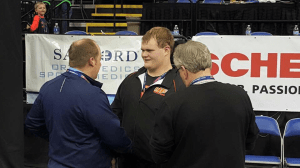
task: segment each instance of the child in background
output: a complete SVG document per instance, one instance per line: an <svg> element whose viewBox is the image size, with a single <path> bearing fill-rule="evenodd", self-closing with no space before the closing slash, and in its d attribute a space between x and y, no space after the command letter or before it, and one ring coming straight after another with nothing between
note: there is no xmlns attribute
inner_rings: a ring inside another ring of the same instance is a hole
<svg viewBox="0 0 300 168"><path fill-rule="evenodd" d="M41 33L45 33L45 34L49 33L47 21L46 21L44 16L46 12L46 5L42 2L37 2L34 7L35 7L35 13L37 14L34 18L31 26L27 25L27 29L30 29L31 32Z"/></svg>

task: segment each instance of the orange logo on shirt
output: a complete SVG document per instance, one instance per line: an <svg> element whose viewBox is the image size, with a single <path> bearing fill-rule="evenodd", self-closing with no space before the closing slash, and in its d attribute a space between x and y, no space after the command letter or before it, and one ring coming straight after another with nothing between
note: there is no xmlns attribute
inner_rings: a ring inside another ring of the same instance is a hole
<svg viewBox="0 0 300 168"><path fill-rule="evenodd" d="M156 87L153 92L162 96L165 96L165 94L168 90L160 87Z"/></svg>

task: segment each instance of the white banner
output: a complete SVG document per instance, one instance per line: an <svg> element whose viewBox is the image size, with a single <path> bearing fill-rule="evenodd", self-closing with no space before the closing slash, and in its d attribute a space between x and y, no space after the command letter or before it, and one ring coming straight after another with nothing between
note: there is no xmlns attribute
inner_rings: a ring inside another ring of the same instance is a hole
<svg viewBox="0 0 300 168"><path fill-rule="evenodd" d="M239 85L245 89L250 97L254 108L254 110L271 111L300 111L300 105L299 101L300 95L300 46L299 48L300 37L280 36L195 36L192 40L202 42L208 47L212 54L213 64L212 72L216 80L226 83L230 83Z"/></svg>
<svg viewBox="0 0 300 168"><path fill-rule="evenodd" d="M38 92L40 88L45 82L54 78L67 70L69 58L68 55L68 50L72 42L84 38L90 38L96 41L100 47L102 55L102 65L96 80L104 83L102 89L108 94L115 94L119 85L127 75L138 70L139 68L143 66L143 61L141 57L141 40L142 36L94 36L58 35L44 34L46 35L38 34L26 34L25 38L26 50L26 88L27 92Z"/></svg>
<svg viewBox="0 0 300 168"><path fill-rule="evenodd" d="M202 42L207 45L212 54L213 66L212 73L217 81L239 85L246 90L253 104L254 110L269 111L300 111L300 103L297 103L300 93L300 50L299 45L300 37L288 36L194 36L193 40ZM115 94L119 85L126 76L143 66L143 62L141 56L141 36L77 36L28 34L25 36L26 52L26 90L29 92L38 92L43 83L63 73L68 67L68 58L67 51L71 43L76 40L83 38L90 38L96 41L100 46L102 53L102 66L96 80L104 83L103 90L108 94Z"/></svg>

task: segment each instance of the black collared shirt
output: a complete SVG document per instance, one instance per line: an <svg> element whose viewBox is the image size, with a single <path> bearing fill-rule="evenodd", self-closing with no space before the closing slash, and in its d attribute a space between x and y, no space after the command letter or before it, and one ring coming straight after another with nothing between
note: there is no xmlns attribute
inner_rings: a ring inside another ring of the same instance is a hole
<svg viewBox="0 0 300 168"><path fill-rule="evenodd" d="M163 99L173 93L177 91L185 88L185 87L176 68L171 69L166 75L161 84L155 84L150 86L141 97L141 91L143 86L144 78L145 73L147 69L143 67L136 72L130 75L123 81L119 87L114 101L112 104L113 113L117 114L121 121L122 125L133 142L134 146L134 152L136 156L140 159L146 160L155 163L152 159L150 150L149 141L153 131L154 121L155 115L159 109Z"/></svg>

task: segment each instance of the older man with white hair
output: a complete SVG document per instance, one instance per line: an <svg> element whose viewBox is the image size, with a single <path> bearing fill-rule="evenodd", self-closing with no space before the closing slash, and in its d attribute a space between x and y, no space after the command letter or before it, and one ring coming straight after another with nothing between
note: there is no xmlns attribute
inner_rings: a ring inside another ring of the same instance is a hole
<svg viewBox="0 0 300 168"><path fill-rule="evenodd" d="M174 55L174 62L179 71L181 77L187 88L178 92L167 98L163 102L160 110L157 114L155 120L154 132L150 141L153 158L155 162L160 163L166 162L164 166L170 168L193 168L198 167L229 168L239 168L244 167L245 157L245 150L253 148L258 133L258 129L255 122L255 117L250 99L245 91L241 88L234 85L221 83L215 80L211 73L212 62L211 61L211 55L207 47L203 43L192 41L179 45L176 49Z"/></svg>

